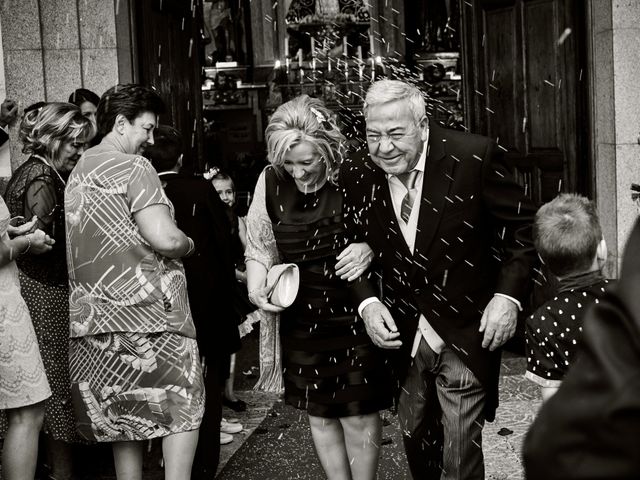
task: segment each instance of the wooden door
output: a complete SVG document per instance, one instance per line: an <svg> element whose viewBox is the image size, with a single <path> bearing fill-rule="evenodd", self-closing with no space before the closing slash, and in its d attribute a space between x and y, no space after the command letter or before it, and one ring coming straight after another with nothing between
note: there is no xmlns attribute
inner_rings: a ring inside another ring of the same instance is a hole
<svg viewBox="0 0 640 480"><path fill-rule="evenodd" d="M140 78L140 84L155 87L167 105L167 113L161 117L161 123L172 125L182 133L185 145L184 166L200 172L204 166L203 151L202 97L201 88L203 79L202 68L204 64L203 53L202 0L148 0L135 2L134 20L136 28Z"/></svg>
<svg viewBox="0 0 640 480"><path fill-rule="evenodd" d="M589 157L587 131L585 52L585 16L583 0L475 0L471 2L462 0L463 50L467 125L471 131L495 138L504 149L519 182L525 186L531 198L539 204L550 200L560 192L590 193Z"/></svg>

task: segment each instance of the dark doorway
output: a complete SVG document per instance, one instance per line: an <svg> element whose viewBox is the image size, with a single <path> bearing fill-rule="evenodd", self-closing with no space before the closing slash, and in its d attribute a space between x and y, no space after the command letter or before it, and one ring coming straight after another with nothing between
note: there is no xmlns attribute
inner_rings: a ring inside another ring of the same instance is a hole
<svg viewBox="0 0 640 480"><path fill-rule="evenodd" d="M539 204L549 201L560 192L575 192L590 195L590 185L587 100L587 75L585 71L585 8L583 0L476 0L472 2L461 1L463 30L463 55L465 70L465 81L466 113L468 130L495 138L504 149L518 180L527 190L530 197Z"/></svg>
<svg viewBox="0 0 640 480"><path fill-rule="evenodd" d="M184 166L195 171L203 171L203 153L202 100L201 87L203 78L202 69L204 62L203 45L204 39L202 21L202 0L146 0L134 2L134 19L137 36L137 46L140 84L155 87L167 105L167 112L161 119L161 123L172 125L182 133L185 143L185 150Z"/></svg>

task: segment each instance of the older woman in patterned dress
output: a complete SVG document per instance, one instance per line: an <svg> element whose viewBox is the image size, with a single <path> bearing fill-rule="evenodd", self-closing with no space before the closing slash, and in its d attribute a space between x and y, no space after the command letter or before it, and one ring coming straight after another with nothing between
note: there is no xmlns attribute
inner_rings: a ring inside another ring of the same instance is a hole
<svg viewBox="0 0 640 480"><path fill-rule="evenodd" d="M112 442L117 478L138 479L142 477L142 440L162 437L166 479L189 479L204 406L202 375L194 327L187 298L185 275L180 259L194 252L194 243L175 225L172 207L150 162L140 154L144 146L153 143L153 131L164 106L161 99L150 89L135 85L118 85L105 92L98 106L97 117L99 134L104 136L100 144L86 151L69 178L65 193L71 327L70 362L73 401L80 434L91 441Z"/></svg>

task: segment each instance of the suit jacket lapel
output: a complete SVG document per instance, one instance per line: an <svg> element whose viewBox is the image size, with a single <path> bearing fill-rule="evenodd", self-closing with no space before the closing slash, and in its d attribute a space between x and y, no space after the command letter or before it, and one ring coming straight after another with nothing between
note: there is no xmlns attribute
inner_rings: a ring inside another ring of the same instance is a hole
<svg viewBox="0 0 640 480"><path fill-rule="evenodd" d="M443 130L431 122L428 144L428 151L426 159L422 189L422 193L420 198L421 204L418 222L414 252L414 270L418 263L424 264L424 260L429 258L427 254L438 228L445 206L446 200L453 178L452 174L456 161L450 157L446 157L446 141Z"/></svg>

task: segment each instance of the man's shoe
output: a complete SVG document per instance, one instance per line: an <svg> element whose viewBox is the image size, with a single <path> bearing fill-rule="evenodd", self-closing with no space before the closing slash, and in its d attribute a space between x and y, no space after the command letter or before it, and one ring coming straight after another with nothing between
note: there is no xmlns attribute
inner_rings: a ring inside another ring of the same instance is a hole
<svg viewBox="0 0 640 480"><path fill-rule="evenodd" d="M221 431L220 434L220 445L225 445L231 443L233 440L233 436L227 433Z"/></svg>
<svg viewBox="0 0 640 480"><path fill-rule="evenodd" d="M241 432L243 430L243 426L239 423L231 423L227 421L223 418L220 425L220 431L225 433L228 434L233 434Z"/></svg>

